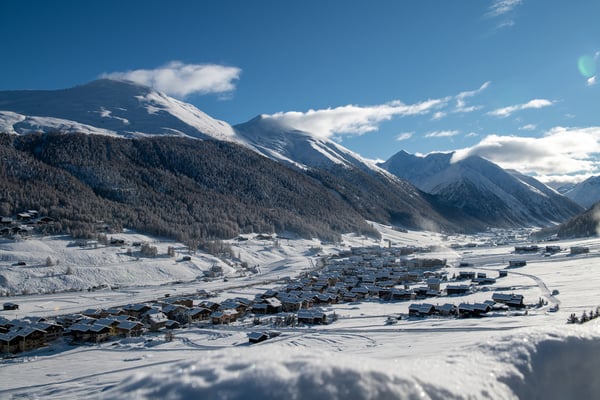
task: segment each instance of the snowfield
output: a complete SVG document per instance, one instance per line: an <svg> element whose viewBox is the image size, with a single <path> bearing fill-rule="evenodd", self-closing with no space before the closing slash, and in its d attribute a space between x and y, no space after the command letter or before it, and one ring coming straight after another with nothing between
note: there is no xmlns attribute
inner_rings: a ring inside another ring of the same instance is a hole
<svg viewBox="0 0 600 400"><path fill-rule="evenodd" d="M166 341L164 333L151 333L140 337L74 347L64 342L0 361L0 398L11 398L188 399L308 399L515 399L600 398L600 384L595 377L600 369L600 318L578 326L565 324L570 314L593 310L600 305L600 238L552 243L565 249L556 254L514 254L514 244L486 246L487 237L448 237L426 232L400 232L378 225L383 237L378 243L357 235L346 235L341 244L323 244L318 241L283 239L230 241L235 258L227 263L202 253L189 255L181 245L130 232L114 235L129 242L149 242L159 249L157 258L143 258L121 247L79 248L66 236L0 243L0 289L7 291L25 291L32 294L3 298L19 304L19 310L0 312L2 317L49 316L156 299L166 294L193 293L201 289L217 292L216 300L238 296L250 298L319 265L319 255L333 254L356 245L433 246L433 251L419 256L447 259L449 276L462 270L484 272L494 277L514 259L527 260L527 266L507 270L509 275L495 284L467 296L434 298L420 301L386 302L377 299L331 305L324 308L327 313L335 312L339 319L331 324L276 328L280 335L261 343L249 344L247 334L255 329L249 320L221 326L198 324L174 331L174 341ZM444 303L480 302L491 298L493 291L523 294L527 304L536 304L541 297L547 304L522 311L503 312L472 319L407 317L409 304L417 302ZM214 265L221 265L227 279L197 279ZM569 246L588 246L590 254L569 255ZM477 247L451 248L452 243L479 243ZM168 245L177 248L176 258L165 256ZM389 315L403 315L397 323L386 324ZM255 273L240 267L242 261L255 268ZM105 284L92 292L86 288ZM48 256L56 265L46 266ZM468 267L459 267L460 262L473 264Z"/></svg>

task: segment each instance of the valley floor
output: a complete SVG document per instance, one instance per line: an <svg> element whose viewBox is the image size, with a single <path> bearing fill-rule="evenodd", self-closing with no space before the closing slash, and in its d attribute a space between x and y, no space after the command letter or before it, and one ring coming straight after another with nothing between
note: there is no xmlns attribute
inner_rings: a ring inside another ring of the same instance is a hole
<svg viewBox="0 0 600 400"><path fill-rule="evenodd" d="M240 258L260 267L259 273L240 276L235 268L226 271L230 277L206 282L192 279L194 274L211 266L216 260L197 254L189 264L165 259L164 264L148 262L148 279L137 284L120 284L118 288L68 293L27 295L6 298L19 304L19 310L0 312L6 318L77 312L92 307L109 307L150 300L168 293L192 293L200 289L217 292L219 298L254 295L276 285L284 276L291 278L316 266L318 255L330 254L351 246L392 245L437 246L427 257L447 258L449 276L465 269L495 276L514 258L528 261L525 267L508 269L508 275L490 287L465 296L427 299L431 303L483 302L495 291L523 294L528 305L545 299L546 305L470 319L435 317L425 318L407 317L410 302L384 302L376 299L326 306L326 312L334 312L340 319L330 324L275 329L282 334L259 344L249 344L247 334L255 329L249 320L222 326L196 325L174 331L174 341L166 341L164 333L82 346L72 346L63 342L0 362L0 398L188 398L313 398L317 399L344 398L594 398L600 393L600 384L594 379L600 363L591 356L600 350L600 326L597 319L581 325L566 325L569 315L595 310L600 304L600 238L552 243L567 250L546 257L543 253L514 254L514 245L486 246L482 237L445 238L439 235L419 232L401 233L380 225L384 240L376 243L362 237L347 235L343 245L324 245L314 241L282 240L276 245L258 241L231 242ZM104 253L110 267L105 267L88 257L88 268L122 269L140 277L144 260L114 259L125 256ZM62 251L65 241L43 242L45 253ZM1 244L0 260L23 250ZM570 256L569 246L589 246L589 254ZM61 264L80 263L76 270L84 269L79 261L63 253ZM168 268L180 268L181 284L167 283L176 274ZM477 247L451 248L451 243L480 243ZM388 324L388 316L403 316L397 323ZM157 280L158 268L164 268L164 282ZM473 265L459 268L460 262ZM128 264L139 263L133 270ZM27 284L15 281L15 286Z"/></svg>

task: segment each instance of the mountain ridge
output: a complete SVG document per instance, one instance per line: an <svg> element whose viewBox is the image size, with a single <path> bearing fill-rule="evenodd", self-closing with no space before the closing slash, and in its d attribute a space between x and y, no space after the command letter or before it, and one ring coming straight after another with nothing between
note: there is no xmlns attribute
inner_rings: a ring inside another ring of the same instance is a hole
<svg viewBox="0 0 600 400"><path fill-rule="evenodd" d="M167 96L148 87L131 82L109 79L100 79L86 84L67 89L44 91L33 90L17 91L0 91L0 110L13 112L12 119L5 114L0 114L0 129L8 133L21 134L35 132L46 132L60 130L56 124L44 127L45 118L49 118L75 122L84 126L98 128L90 133L129 137L153 135L188 136L203 139L213 139L235 141L235 133L229 124L214 119L191 105ZM27 124L27 118L34 119L33 124Z"/></svg>
<svg viewBox="0 0 600 400"><path fill-rule="evenodd" d="M569 187L563 194L585 208L589 209L600 200L600 176L592 176L583 181Z"/></svg>
<svg viewBox="0 0 600 400"><path fill-rule="evenodd" d="M455 206L488 225L504 227L517 226L546 226L561 222L583 211L580 207L557 192L531 177L523 175L515 171L506 171L495 164L475 155L459 161L453 160L453 153L432 153L423 158L404 152L399 152L380 165L392 173L409 181L425 192L437 195L450 204Z"/></svg>
<svg viewBox="0 0 600 400"><path fill-rule="evenodd" d="M317 132L305 132L289 126L273 117L260 115L251 120L233 127L225 122L214 119L192 105L172 98L149 87L122 80L101 79L74 88L51 91L0 91L0 131L18 135L60 133L100 135L120 139L173 139L223 142L233 144L227 151L243 154L248 150L304 175L321 185L321 189L340 199L365 219L381 223L396 224L406 228L457 231L483 230L488 226L510 227L548 224L558 222L548 218L550 214L558 219L572 216L572 211L554 207L553 202L538 202L537 208L551 208L547 213L521 207L529 192L537 190L542 197L555 195L543 193L535 182L521 176L521 199L506 195L492 181L500 179L516 181L497 166L483 165L497 175L490 179L479 176L473 172L476 168L462 168L466 163L450 163L451 155L441 153L429 156L436 162L426 164L415 162L409 163L414 175L419 174L424 179L412 179L379 166ZM463 181L453 181L449 165L464 169ZM71 170L87 184L90 177L81 177L81 171ZM485 204L477 204L476 198L485 199ZM100 165L101 171L111 167ZM229 177L229 181L235 181L237 177ZM482 196L482 189L488 193Z"/></svg>

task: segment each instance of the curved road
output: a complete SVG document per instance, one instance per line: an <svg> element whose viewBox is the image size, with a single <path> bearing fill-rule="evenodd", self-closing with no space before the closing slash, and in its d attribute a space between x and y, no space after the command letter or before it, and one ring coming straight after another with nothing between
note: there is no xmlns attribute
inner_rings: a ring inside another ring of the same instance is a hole
<svg viewBox="0 0 600 400"><path fill-rule="evenodd" d="M544 294L549 300L551 302L555 305L559 305L561 303L551 292L548 288L546 284L537 276L529 274L519 272L515 272L511 270L508 274L512 274L524 276L533 279Z"/></svg>

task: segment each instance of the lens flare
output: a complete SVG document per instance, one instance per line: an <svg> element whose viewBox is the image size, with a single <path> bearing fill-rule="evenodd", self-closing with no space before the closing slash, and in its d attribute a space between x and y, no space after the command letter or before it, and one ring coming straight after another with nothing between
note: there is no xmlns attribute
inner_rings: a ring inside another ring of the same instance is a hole
<svg viewBox="0 0 600 400"><path fill-rule="evenodd" d="M585 55L578 58L578 68L580 72L585 78L589 78L593 77L596 73L596 61L593 56Z"/></svg>

